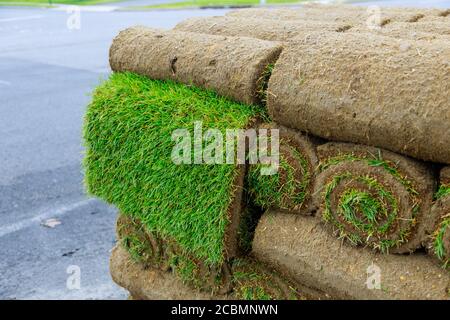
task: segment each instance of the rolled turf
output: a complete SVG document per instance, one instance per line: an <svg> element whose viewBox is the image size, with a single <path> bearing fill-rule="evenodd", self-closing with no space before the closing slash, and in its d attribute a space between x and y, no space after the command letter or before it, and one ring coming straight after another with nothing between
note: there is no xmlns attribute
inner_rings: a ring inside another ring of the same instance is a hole
<svg viewBox="0 0 450 320"><path fill-rule="evenodd" d="M169 31L164 31L142 27L134 27L121 31L114 40L110 50L110 64L113 71L127 71L145 75L153 79L167 80L171 79L188 85L193 84L207 89L211 89L219 94L247 104L256 104L261 102L258 93L265 69L277 59L282 47L277 43L248 38L228 37Z"/></svg>
<svg viewBox="0 0 450 320"><path fill-rule="evenodd" d="M197 17L188 19L178 23L174 29L180 31L191 32L227 36L240 36L251 37L259 39L274 41L295 41L298 37L302 38L316 32L341 32L350 29L350 26L343 23L339 23L322 21L277 21L264 19L262 15L260 19L250 18L239 18L218 16L216 17Z"/></svg>
<svg viewBox="0 0 450 320"><path fill-rule="evenodd" d="M249 257L242 257L235 259L230 263L229 278L229 289L221 293L214 289L220 280L212 270L204 270L209 267L199 260L193 259L183 254L175 243L170 244L147 230L146 226L136 219L121 214L118 219L117 226L117 235L120 247L127 250L127 254L117 247L111 258L111 273L114 280L129 291L134 298L141 299L150 299L155 296L162 295L161 290L156 287L155 283L161 285L165 288L167 298L184 297L183 291L192 291L192 297L201 296L206 299L213 294L216 299L272 300L285 299L303 299L307 297L299 292L295 284L289 281L279 274ZM159 279L155 279L156 276L140 278L146 273L145 269L149 269L158 274ZM201 291L211 293L202 295ZM177 279L182 281L177 284Z"/></svg>
<svg viewBox="0 0 450 320"><path fill-rule="evenodd" d="M427 20L427 21L420 20L413 23L409 22L399 22L391 23L379 29L370 29L365 25L354 27L348 30L352 33L371 33L376 35L393 37L393 38L413 40L424 40L429 41L440 40L442 45L450 40L450 22L446 23L442 21Z"/></svg>
<svg viewBox="0 0 450 320"><path fill-rule="evenodd" d="M450 284L450 274L435 264L424 254L402 255L385 255L367 250L357 250L348 246L343 246L341 241L331 236L319 221L313 217L288 214L274 211L270 211L263 215L256 230L252 254L260 261L281 270L292 279L307 286L327 293L334 299L437 299L450 300L448 289Z"/></svg>
<svg viewBox="0 0 450 320"><path fill-rule="evenodd" d="M410 252L427 243L430 236L434 231L437 215L430 214L435 186L435 181L430 169L425 165L414 160L388 151L359 145L340 143L328 143L318 147L317 151L320 161L314 189L314 195L319 216L334 230L338 237L348 240L352 245L365 245L384 252L392 252L399 253Z"/></svg>
<svg viewBox="0 0 450 320"><path fill-rule="evenodd" d="M126 214L141 221L149 232L155 233L166 242L174 241L185 255L200 260L210 268L221 269L238 251L237 231L241 212L241 198L244 173L242 165L228 164L213 165L175 164L171 157L175 141L171 138L174 130L184 128L192 134L196 121L202 121L203 129L216 128L225 134L225 129L246 128L261 115L261 108L231 102L210 91L206 91L168 81L151 80L143 76L127 73L115 73L95 90L85 118L84 135L86 149L85 166L85 180L89 193L113 204ZM192 153L189 149L188 159L192 160Z"/></svg>
<svg viewBox="0 0 450 320"><path fill-rule="evenodd" d="M404 8L377 8L359 7L345 5L339 6L329 6L325 5L316 7L304 7L296 9L281 8L279 9L254 8L230 11L226 16L238 18L259 18L279 20L328 21L332 22L343 23L353 26L364 25L369 23L375 28L384 26L392 22L401 22L416 21L425 17L430 16L435 17L444 12L443 10Z"/></svg>
<svg viewBox="0 0 450 320"><path fill-rule="evenodd" d="M450 136L447 131L450 118L448 95L450 91L450 73L448 67L450 48L445 42L437 41L430 43L423 41L411 41L365 34L337 33L328 33L311 38L306 38L288 46L284 49L273 69L268 88L269 93L267 104L272 119L282 125L331 140L357 143L376 146L424 160L445 163L450 163Z"/></svg>
<svg viewBox="0 0 450 320"><path fill-rule="evenodd" d="M274 208L282 209L303 214L311 214L310 204L313 182L314 171L318 164L315 148L315 144L307 137L296 131L274 124L269 125L265 124L260 128L275 128L279 130L280 145L279 150L279 168L277 173L273 175L261 175L261 168L266 165L260 163L249 166L246 179L246 189L250 197L255 205L263 209Z"/></svg>

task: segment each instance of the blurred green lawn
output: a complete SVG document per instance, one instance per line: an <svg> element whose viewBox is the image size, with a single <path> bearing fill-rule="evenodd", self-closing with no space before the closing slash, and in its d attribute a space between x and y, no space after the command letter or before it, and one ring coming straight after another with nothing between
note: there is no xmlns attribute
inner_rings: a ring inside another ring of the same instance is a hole
<svg viewBox="0 0 450 320"><path fill-rule="evenodd" d="M143 6L145 8L174 8L191 7L228 6L238 6L253 5L260 4L260 0L188 0L184 1L172 3ZM295 3L304 2L302 0L266 0L266 4L276 4L291 3Z"/></svg>
<svg viewBox="0 0 450 320"><path fill-rule="evenodd" d="M260 0L187 0L179 2L162 4L128 7L131 9L143 9L174 8L193 7L236 6L255 5L260 3ZM110 3L122 1L127 1L125 0L51 0L51 2L47 0L0 0L0 5L10 5L43 6L47 6L51 4L64 4L85 5L89 5L105 3ZM272 4L295 3L302 2L302 0L266 0L266 4Z"/></svg>
<svg viewBox="0 0 450 320"><path fill-rule="evenodd" d="M50 0L52 1L44 0L0 0L0 6L10 5L19 6L48 6L55 3L60 4L64 4L85 5L90 5L103 3L118 2L123 0Z"/></svg>

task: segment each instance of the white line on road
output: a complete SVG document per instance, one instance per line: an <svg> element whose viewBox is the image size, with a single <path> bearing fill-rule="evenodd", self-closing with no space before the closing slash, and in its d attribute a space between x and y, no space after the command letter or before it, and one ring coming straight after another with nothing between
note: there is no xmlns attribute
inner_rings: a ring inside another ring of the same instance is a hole
<svg viewBox="0 0 450 320"><path fill-rule="evenodd" d="M2 19L0 19L0 22L11 22L18 21L29 20L40 19L44 17L43 15L32 15L30 16L17 17Z"/></svg>
<svg viewBox="0 0 450 320"><path fill-rule="evenodd" d="M91 198L92 199L87 199L67 205L54 209L43 210L32 218L23 220L0 228L0 237L2 237L9 234L31 226L35 224L39 224L42 221L47 219L56 217L61 216L67 213L76 209L98 201L97 199Z"/></svg>

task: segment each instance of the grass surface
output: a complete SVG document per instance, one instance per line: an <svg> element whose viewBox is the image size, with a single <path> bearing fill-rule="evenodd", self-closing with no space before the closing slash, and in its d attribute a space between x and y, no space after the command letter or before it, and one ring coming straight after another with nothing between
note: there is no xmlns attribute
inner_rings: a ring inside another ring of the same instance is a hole
<svg viewBox="0 0 450 320"><path fill-rule="evenodd" d="M128 9L173 9L193 7L211 7L248 6L261 4L259 0L189 0L187 1L183 1L172 3L151 5L145 6L132 6L126 8ZM266 0L266 4L291 4L305 2L301 0Z"/></svg>
<svg viewBox="0 0 450 320"><path fill-rule="evenodd" d="M439 199L448 195L450 195L450 185L441 185L435 195L435 199Z"/></svg>
<svg viewBox="0 0 450 320"><path fill-rule="evenodd" d="M172 162L171 155L175 142L170 138L175 129L185 128L192 133L195 121L202 121L204 130L214 128L221 130L246 127L260 112L258 107L234 103L211 92L202 90L195 87L154 80L128 73L113 75L95 90L85 118L84 135L86 150L84 163L86 172L85 181L89 192L116 206L123 212L140 219L148 230L174 240L182 249L209 264L223 263L224 254L224 239L226 228L229 222L227 212L232 199L235 187L233 183L238 171L235 165L177 165Z"/></svg>
<svg viewBox="0 0 450 320"><path fill-rule="evenodd" d="M446 247L445 248L444 238L445 234L450 231L450 215L443 219L443 220L439 226L439 227L435 235L434 247L436 256L441 260L442 260L444 264L444 268L446 268L450 267L450 253Z"/></svg>
<svg viewBox="0 0 450 320"><path fill-rule="evenodd" d="M256 205L263 209L267 209L272 207L286 209L294 209L297 205L301 205L306 197L307 187L309 183L311 174L309 171L307 162L299 152L291 147L289 147L296 162L295 167L290 163L282 153L280 153L280 164L278 173L273 175L261 175L261 168L266 165L262 164L251 165L247 175L247 187L249 194ZM296 170L301 170L302 174L302 179L297 179L295 172Z"/></svg>

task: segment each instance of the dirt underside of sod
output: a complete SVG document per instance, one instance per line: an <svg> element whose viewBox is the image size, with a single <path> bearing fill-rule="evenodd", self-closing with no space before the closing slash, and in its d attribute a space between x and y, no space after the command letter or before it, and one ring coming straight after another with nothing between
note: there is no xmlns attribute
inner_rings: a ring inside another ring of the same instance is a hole
<svg viewBox="0 0 450 320"><path fill-rule="evenodd" d="M123 212L140 220L150 232L155 232L176 242L183 252L203 261L209 266L222 264L230 253L227 243L230 224L230 209L237 193L236 179L243 171L236 165L215 165L175 164L171 157L176 141L172 140L172 133L177 129L186 129L193 141L194 122L201 121L204 133L208 128L216 128L225 134L225 129L244 128L261 115L261 108L231 102L210 91L200 90L195 87L177 84L169 81L159 81L128 73L116 73L96 89L86 115L84 133L86 148L85 167L88 192L116 206ZM193 147L188 156L192 160Z"/></svg>
<svg viewBox="0 0 450 320"><path fill-rule="evenodd" d="M132 295L141 299L148 299L161 293L158 288L158 282L165 283L163 287L184 287L181 291L192 290L192 299L203 292L206 297L210 294L224 298L233 298L249 300L294 299L312 298L300 291L294 283L284 278L275 271L267 268L250 257L242 257L234 259L230 262L230 268L228 276L227 290L217 291L217 280L223 280L216 277L213 270L206 270L202 262L185 256L179 252L176 243L171 243L146 230L139 220L130 218L124 215L120 215L117 222L117 237L119 241L118 246L127 250L128 262L124 264L123 259L113 252L111 259L111 273L115 281L120 285L129 290ZM154 273L159 273L161 279L145 279L146 270L150 270ZM176 290L168 289L166 295L177 295ZM168 278L174 278L178 281L164 281ZM134 268L128 265L135 264ZM142 294L142 290L148 293Z"/></svg>

